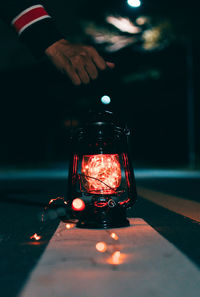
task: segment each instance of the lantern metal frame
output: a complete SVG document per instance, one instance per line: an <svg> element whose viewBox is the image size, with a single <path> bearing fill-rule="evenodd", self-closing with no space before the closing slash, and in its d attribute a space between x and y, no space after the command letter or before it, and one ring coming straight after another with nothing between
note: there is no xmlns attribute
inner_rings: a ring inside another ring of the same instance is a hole
<svg viewBox="0 0 200 297"><path fill-rule="evenodd" d="M112 228L129 226L129 222L126 216L126 210L136 203L137 197L136 185L128 144L128 139L130 135L130 131L124 126L118 123L111 111L104 111L103 112L91 113L87 122L84 126L75 130L72 136L72 147L69 169L67 201L67 205L71 207L74 199L79 198L83 200L85 204L84 210L80 211L72 211L74 218L78 219L77 227L84 228ZM84 177L79 168L83 158L86 155L106 155L111 155L115 154L119 155L122 167L124 179L123 180L124 188L122 187L115 191L109 194L104 191L97 193L91 193L81 188L82 180Z"/></svg>

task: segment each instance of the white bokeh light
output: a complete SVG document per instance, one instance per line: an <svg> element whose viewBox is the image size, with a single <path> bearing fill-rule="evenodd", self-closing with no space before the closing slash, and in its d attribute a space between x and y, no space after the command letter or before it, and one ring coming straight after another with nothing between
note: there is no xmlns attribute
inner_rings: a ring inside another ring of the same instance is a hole
<svg viewBox="0 0 200 297"><path fill-rule="evenodd" d="M104 104L110 104L111 100L111 98L109 96L105 95L101 98L101 102Z"/></svg>
<svg viewBox="0 0 200 297"><path fill-rule="evenodd" d="M127 0L128 5L132 7L140 7L141 5L141 1L139 0Z"/></svg>

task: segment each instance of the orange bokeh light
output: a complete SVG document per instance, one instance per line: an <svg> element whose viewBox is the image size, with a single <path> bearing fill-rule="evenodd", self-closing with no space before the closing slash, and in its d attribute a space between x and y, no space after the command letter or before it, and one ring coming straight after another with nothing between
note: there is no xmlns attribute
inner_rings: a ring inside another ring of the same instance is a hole
<svg viewBox="0 0 200 297"><path fill-rule="evenodd" d="M64 201L64 197L56 197L58 198L50 199L49 204L49 205L58 200L62 200L66 205L66 201Z"/></svg>
<svg viewBox="0 0 200 297"><path fill-rule="evenodd" d="M72 229L75 225L76 224L67 223L66 225L66 229L69 229L67 230Z"/></svg>
<svg viewBox="0 0 200 297"><path fill-rule="evenodd" d="M115 234L114 232L110 234L110 237L115 240L118 240L119 238L116 233Z"/></svg>
<svg viewBox="0 0 200 297"><path fill-rule="evenodd" d="M34 239L38 241L39 240L41 239L41 236L40 236L36 233L30 237L30 239Z"/></svg>
<svg viewBox="0 0 200 297"><path fill-rule="evenodd" d="M96 245L96 247L97 251L98 251L102 253L103 253L107 250L107 246L105 242L98 242Z"/></svg>
<svg viewBox="0 0 200 297"><path fill-rule="evenodd" d="M85 204L83 200L79 198L75 198L72 202L72 209L76 211L81 211L85 209Z"/></svg>
<svg viewBox="0 0 200 297"><path fill-rule="evenodd" d="M120 251L115 251L111 256L110 260L109 258L109 263L114 265L118 265L122 263L121 256L121 255Z"/></svg>
<svg viewBox="0 0 200 297"><path fill-rule="evenodd" d="M98 193L111 194L115 192L121 183L121 167L118 154L100 154L96 155L84 155L82 162L82 174L84 178L82 179L85 189L90 193Z"/></svg>

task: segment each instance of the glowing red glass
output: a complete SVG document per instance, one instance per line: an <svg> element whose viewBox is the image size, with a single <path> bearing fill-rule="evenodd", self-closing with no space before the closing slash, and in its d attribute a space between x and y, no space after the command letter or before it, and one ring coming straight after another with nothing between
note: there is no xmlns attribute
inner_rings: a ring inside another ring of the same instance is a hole
<svg viewBox="0 0 200 297"><path fill-rule="evenodd" d="M84 187L88 193L92 193L111 194L115 193L117 189L121 183L121 167L118 154L100 154L96 155L84 155L82 161L82 171L81 169L82 177L82 182Z"/></svg>

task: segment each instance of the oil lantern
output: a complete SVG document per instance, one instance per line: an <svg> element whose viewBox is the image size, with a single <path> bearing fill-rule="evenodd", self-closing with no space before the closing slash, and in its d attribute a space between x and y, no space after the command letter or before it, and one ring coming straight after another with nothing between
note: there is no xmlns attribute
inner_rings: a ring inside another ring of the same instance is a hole
<svg viewBox="0 0 200 297"><path fill-rule="evenodd" d="M128 226L129 222L126 216L126 209L132 206L136 200L136 188L133 170L128 149L128 139L130 131L116 121L112 112L106 111L102 111L97 113L90 113L88 117L88 121L74 132L72 138L72 150L69 171L69 179L67 201L68 206L72 209L73 216L78 219L77 227L88 228L111 228Z"/></svg>

